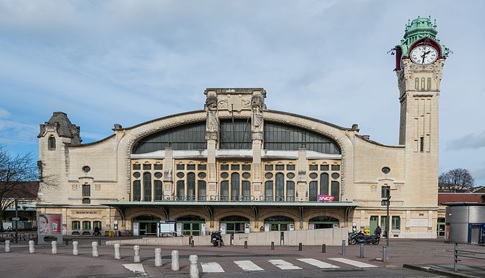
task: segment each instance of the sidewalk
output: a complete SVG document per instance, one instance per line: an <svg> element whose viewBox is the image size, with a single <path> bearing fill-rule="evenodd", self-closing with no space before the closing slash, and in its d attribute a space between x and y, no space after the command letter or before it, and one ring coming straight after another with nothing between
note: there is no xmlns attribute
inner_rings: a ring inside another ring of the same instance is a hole
<svg viewBox="0 0 485 278"><path fill-rule="evenodd" d="M283 246L275 245L273 250L269 246L250 246L246 249L242 246L234 246L226 245L221 247L205 246L140 246L140 253L145 270L150 277L189 274L189 255L197 255L201 258L208 257L215 257L225 260L244 257L248 258L284 256L304 257L322 259L337 257L343 257L376 265L381 268L407 268L440 274L450 277L485 277L485 260L461 257L456 273L453 264L453 244L444 243L442 239L430 240L392 239L387 250L388 258L387 262L381 261L384 241L377 245L363 245L363 257L361 257L361 245L354 245L346 246L344 256L342 246L302 246L302 251L299 251L299 246ZM96 237L96 239L79 237L79 256L72 256L72 244L58 246L58 255L51 255L51 245L36 245L36 254L28 254L28 242L11 243L11 253L5 253L4 244L0 242L0 261L4 262L0 267L0 271L4 273L12 273L19 270L20 261L24 263L22 275L17 277L47 277L53 266L48 266L54 259L58 265L56 269L59 276L50 277L74 277L67 275L68 271L74 273L81 273L86 276L95 274L112 275L119 275L127 272L121 265L133 263L133 246L121 246L121 260L114 260L114 247L104 245L105 241L112 238ZM178 250L180 261L180 271L175 273L170 268L171 254L172 250ZM154 266L154 248L161 248L163 264L160 268ZM91 242L101 240L98 259L91 256ZM480 252L485 252L484 246L462 244L458 248ZM25 264L30 267L25 270Z"/></svg>

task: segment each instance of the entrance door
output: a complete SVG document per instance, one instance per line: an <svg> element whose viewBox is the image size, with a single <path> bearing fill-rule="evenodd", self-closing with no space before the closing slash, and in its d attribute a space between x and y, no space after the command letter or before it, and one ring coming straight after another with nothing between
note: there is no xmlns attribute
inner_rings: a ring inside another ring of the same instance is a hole
<svg viewBox="0 0 485 278"><path fill-rule="evenodd" d="M378 225L378 216L373 215L375 216L370 216L370 232L371 234L374 233L374 232Z"/></svg>

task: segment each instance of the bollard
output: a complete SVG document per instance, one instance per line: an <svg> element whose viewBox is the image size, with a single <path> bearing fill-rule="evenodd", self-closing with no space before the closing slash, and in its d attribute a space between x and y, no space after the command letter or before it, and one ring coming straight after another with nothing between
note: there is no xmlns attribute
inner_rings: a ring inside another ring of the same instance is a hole
<svg viewBox="0 0 485 278"><path fill-rule="evenodd" d="M32 240L30 240L29 243L29 253L31 254L35 253L35 246L34 248L35 242Z"/></svg>
<svg viewBox="0 0 485 278"><path fill-rule="evenodd" d="M299 251L302 251L302 243L299 243Z"/></svg>
<svg viewBox="0 0 485 278"><path fill-rule="evenodd" d="M271 242L271 250L274 250L274 242Z"/></svg>
<svg viewBox="0 0 485 278"><path fill-rule="evenodd" d="M326 244L322 244L322 253L326 253Z"/></svg>
<svg viewBox="0 0 485 278"><path fill-rule="evenodd" d="M244 249L247 249L248 247L247 241L244 241Z"/></svg>
<svg viewBox="0 0 485 278"><path fill-rule="evenodd" d="M171 266L173 271L178 271L179 269L179 254L177 250L173 250L171 254L172 258L172 264Z"/></svg>
<svg viewBox="0 0 485 278"><path fill-rule="evenodd" d="M347 242L344 240L342 240L342 255L345 256L346 248L345 243Z"/></svg>
<svg viewBox="0 0 485 278"><path fill-rule="evenodd" d="M159 267L162 266L161 248L155 248L155 266Z"/></svg>
<svg viewBox="0 0 485 278"><path fill-rule="evenodd" d="M51 243L52 249L52 253L53 255L57 254L57 243L56 241L52 241Z"/></svg>
<svg viewBox="0 0 485 278"><path fill-rule="evenodd" d="M5 243L5 253L9 253L10 251L10 240L6 240Z"/></svg>
<svg viewBox="0 0 485 278"><path fill-rule="evenodd" d="M140 258L140 246L138 245L134 245L134 261L135 263L139 263L141 261Z"/></svg>
<svg viewBox="0 0 485 278"><path fill-rule="evenodd" d="M191 246L191 241L192 243L193 236L191 236L193 235L189 236L189 246Z"/></svg>
<svg viewBox="0 0 485 278"><path fill-rule="evenodd" d="M96 242L92 242L92 255L93 257L97 257L99 256L98 247L98 243Z"/></svg>
<svg viewBox="0 0 485 278"><path fill-rule="evenodd" d="M363 258L364 258L364 243L361 243L360 246L360 256L358 257Z"/></svg>
<svg viewBox="0 0 485 278"><path fill-rule="evenodd" d="M73 248L73 255L75 256L79 255L78 246L78 241L74 241L72 242Z"/></svg>
<svg viewBox="0 0 485 278"><path fill-rule="evenodd" d="M121 259L120 250L120 244L116 243L118 244L114 244L115 255L115 259L119 259L117 260Z"/></svg>
<svg viewBox="0 0 485 278"><path fill-rule="evenodd" d="M230 237L230 245L233 245L234 241L234 234L231 234Z"/></svg>
<svg viewBox="0 0 485 278"><path fill-rule="evenodd" d="M383 246L382 256L382 260L383 262L387 262L387 247L385 246Z"/></svg>
<svg viewBox="0 0 485 278"><path fill-rule="evenodd" d="M218 248L220 248L222 244L221 241L221 240L220 238L217 242L218 244Z"/></svg>
<svg viewBox="0 0 485 278"><path fill-rule="evenodd" d="M190 278L199 278L198 263L198 256L196 255L191 255L189 256L190 266Z"/></svg>

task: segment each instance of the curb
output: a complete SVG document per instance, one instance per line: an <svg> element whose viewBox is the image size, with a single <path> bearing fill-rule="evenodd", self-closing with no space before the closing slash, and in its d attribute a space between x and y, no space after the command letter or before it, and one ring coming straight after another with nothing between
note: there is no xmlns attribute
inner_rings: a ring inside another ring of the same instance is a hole
<svg viewBox="0 0 485 278"><path fill-rule="evenodd" d="M471 275L457 272L450 270L446 270L434 268L433 266L427 265L421 265L403 264L403 268L406 268L420 271L434 273L444 275L451 277L455 277L474 278L479 278L480 276Z"/></svg>

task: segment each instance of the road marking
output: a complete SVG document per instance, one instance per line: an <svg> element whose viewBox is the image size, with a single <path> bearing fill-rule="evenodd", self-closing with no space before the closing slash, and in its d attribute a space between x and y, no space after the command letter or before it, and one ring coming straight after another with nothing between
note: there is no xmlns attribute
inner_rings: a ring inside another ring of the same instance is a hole
<svg viewBox="0 0 485 278"><path fill-rule="evenodd" d="M214 262L210 262L206 263L201 263L202 271L203 272L209 273L221 272L225 272L223 269L218 263Z"/></svg>
<svg viewBox="0 0 485 278"><path fill-rule="evenodd" d="M309 259L304 258L302 259L296 259L298 260L314 266L321 268L339 268L338 266L334 265L324 262L323 262L319 260L309 258Z"/></svg>
<svg viewBox="0 0 485 278"><path fill-rule="evenodd" d="M142 274L140 275L146 276L147 274L144 269L143 265L141 264L122 264L122 266L131 271L137 274Z"/></svg>
<svg viewBox="0 0 485 278"><path fill-rule="evenodd" d="M252 262L253 261L247 260L242 260L240 261L234 261L239 267L245 271L260 271L265 270Z"/></svg>
<svg viewBox="0 0 485 278"><path fill-rule="evenodd" d="M366 268L371 267L378 267L375 265L373 265L357 261L343 258L330 258L328 259L336 261L351 265L358 267Z"/></svg>
<svg viewBox="0 0 485 278"><path fill-rule="evenodd" d="M269 262L279 268L283 270L290 270L297 269L301 269L301 268L283 260L270 260L267 262Z"/></svg>

